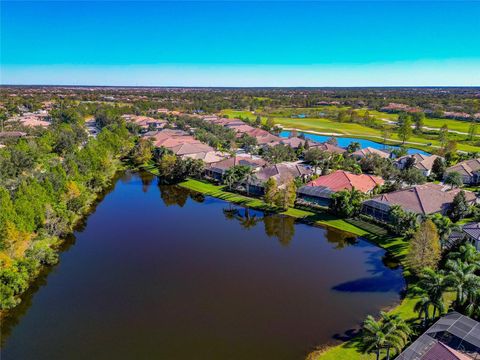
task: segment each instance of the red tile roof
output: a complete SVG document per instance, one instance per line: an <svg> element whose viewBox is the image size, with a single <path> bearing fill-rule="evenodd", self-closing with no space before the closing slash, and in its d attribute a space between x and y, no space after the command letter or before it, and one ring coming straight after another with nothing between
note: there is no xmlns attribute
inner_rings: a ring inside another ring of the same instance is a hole
<svg viewBox="0 0 480 360"><path fill-rule="evenodd" d="M382 178L376 176L365 174L361 174L359 175L350 173L342 170L338 170L330 174L322 176L306 184L306 186L319 186L326 187L335 192L345 190L350 190L353 188L366 193L372 191L376 186L385 184Z"/></svg>

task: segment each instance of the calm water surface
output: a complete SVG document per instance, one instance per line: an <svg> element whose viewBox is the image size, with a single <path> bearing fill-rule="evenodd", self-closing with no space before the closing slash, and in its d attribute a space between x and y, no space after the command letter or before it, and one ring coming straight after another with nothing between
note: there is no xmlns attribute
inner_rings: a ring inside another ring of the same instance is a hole
<svg viewBox="0 0 480 360"><path fill-rule="evenodd" d="M354 142L358 142L361 146L361 148L369 147L381 150L399 148L399 146L391 146L393 145L386 146L382 143L376 142L369 140L356 138L346 137L336 137L339 147L347 147L350 143ZM313 134L309 133L297 132L299 134L304 134L306 138L314 141L321 142L325 142L332 137L328 136ZM411 148L407 148L408 154L420 153L426 155L431 155L423 150ZM287 137L290 135L290 131L282 131L280 134L281 137Z"/></svg>
<svg viewBox="0 0 480 360"><path fill-rule="evenodd" d="M14 316L3 323L3 340L2 359L49 359L301 359L316 345L337 341L362 321L366 314L373 313L398 301L404 284L400 269L389 269L383 262L384 251L344 233L294 223L292 219L239 208L222 201L189 193L177 187L160 187L150 176L125 174L89 217L83 229L75 232L74 245L63 251L59 264L37 284L37 288L28 294Z"/></svg>

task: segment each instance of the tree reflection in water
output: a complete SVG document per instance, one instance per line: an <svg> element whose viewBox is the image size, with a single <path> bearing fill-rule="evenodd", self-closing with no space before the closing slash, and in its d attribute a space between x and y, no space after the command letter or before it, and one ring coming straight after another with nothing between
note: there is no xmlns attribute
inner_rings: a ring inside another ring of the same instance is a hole
<svg viewBox="0 0 480 360"><path fill-rule="evenodd" d="M190 194L188 190L177 186L167 185L161 185L159 182L160 195L165 205L168 206L176 205L182 207L185 205Z"/></svg>
<svg viewBox="0 0 480 360"><path fill-rule="evenodd" d="M288 246L294 235L295 231L295 220L293 217L282 215L274 214L264 216L263 220L266 234L270 237L275 237L279 240L280 244L284 246Z"/></svg>
<svg viewBox="0 0 480 360"><path fill-rule="evenodd" d="M338 230L331 228L327 228L326 231L325 236L328 242L334 244L335 244L335 249L342 249L348 246L354 245L358 242L356 237L348 233Z"/></svg>
<svg viewBox="0 0 480 360"><path fill-rule="evenodd" d="M140 179L142 183L142 190L145 194L147 192L154 179L156 178L156 176L150 173L145 171L142 171L138 173L140 177Z"/></svg>

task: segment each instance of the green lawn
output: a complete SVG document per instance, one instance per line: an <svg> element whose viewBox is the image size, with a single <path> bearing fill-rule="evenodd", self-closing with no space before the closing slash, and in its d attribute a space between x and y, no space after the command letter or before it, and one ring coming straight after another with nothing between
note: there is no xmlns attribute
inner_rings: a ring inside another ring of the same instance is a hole
<svg viewBox="0 0 480 360"><path fill-rule="evenodd" d="M320 118L308 118L272 117L275 123L287 128L293 128L306 131L312 131L322 133L335 133L341 136L361 138L381 142L382 136L381 131L358 124L354 123L339 123L328 119ZM407 146L421 149L427 151L432 151L432 147L440 147L439 140L434 140L428 139L414 135L407 141L414 144L404 144ZM228 115L231 118L240 117L254 119L258 116L248 111L227 110L220 112L224 115ZM476 152L480 150L479 148L459 141L458 146L458 150L469 152ZM390 144L398 144L402 142L393 131L389 139L391 140ZM261 120L265 121L267 117L263 116ZM450 120L458 123L460 121ZM432 146L427 145L432 143Z"/></svg>

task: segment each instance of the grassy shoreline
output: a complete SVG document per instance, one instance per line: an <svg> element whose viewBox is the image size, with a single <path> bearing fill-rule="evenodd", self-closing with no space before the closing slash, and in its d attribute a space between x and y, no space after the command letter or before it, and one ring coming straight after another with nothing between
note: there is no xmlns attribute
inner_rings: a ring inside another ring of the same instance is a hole
<svg viewBox="0 0 480 360"><path fill-rule="evenodd" d="M405 256L407 252L408 242L402 238L376 234L359 226L368 225L360 221L349 221L337 218L327 213L315 212L294 208L290 208L286 211L280 211L267 205L261 200L240 195L225 191L223 187L197 180L189 179L177 185L187 189L244 206L265 211L274 211L278 213L293 217L300 221L314 226L316 225L329 227L349 232L355 235L360 236L370 242L384 249L391 254L393 258L399 262L404 270L403 274L407 283L407 288L405 296L400 303L387 310L392 313L399 314L406 320L417 320L418 316L414 309L417 298L408 291L412 284L412 280L405 265ZM360 352L360 344L358 336L338 345L311 352L308 356L308 360L354 360L375 359L375 354L364 354Z"/></svg>

